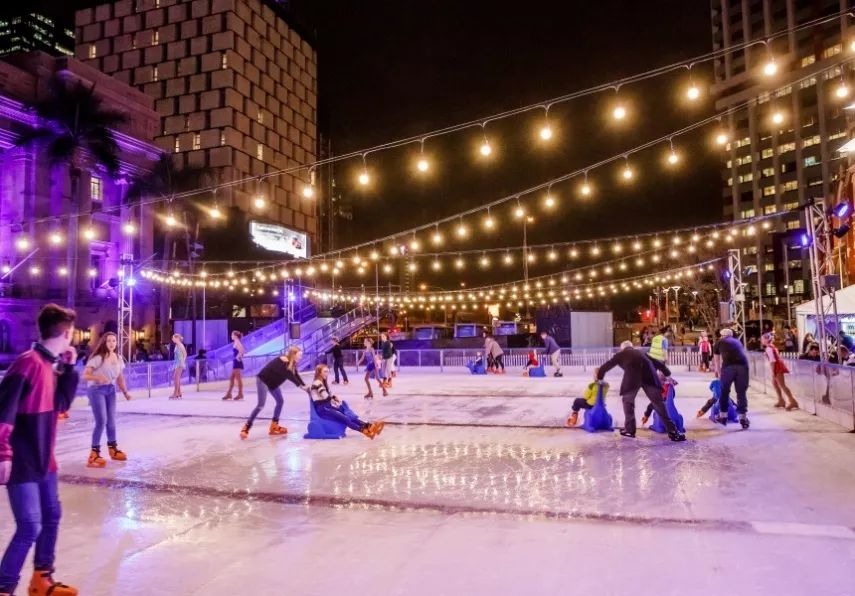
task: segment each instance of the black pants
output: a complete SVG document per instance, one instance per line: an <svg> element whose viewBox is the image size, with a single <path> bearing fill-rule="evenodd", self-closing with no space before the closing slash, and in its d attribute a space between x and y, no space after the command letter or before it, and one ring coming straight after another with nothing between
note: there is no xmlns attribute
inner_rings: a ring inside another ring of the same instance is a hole
<svg viewBox="0 0 855 596"><path fill-rule="evenodd" d="M720 376L721 384L721 393L719 401L721 412L727 414L730 397L731 386L735 388L736 396L737 412L740 414L746 414L748 409L747 390L749 383L749 374L748 367L744 365L727 365L722 367Z"/></svg>
<svg viewBox="0 0 855 596"><path fill-rule="evenodd" d="M572 407L572 411L577 412L581 409L590 409L594 407L587 402L586 398L576 398L573 403Z"/></svg>
<svg viewBox="0 0 855 596"><path fill-rule="evenodd" d="M644 385L641 388L650 401L652 407L658 413L664 424L668 433L677 432L676 427L667 412L660 388L649 385ZM625 417L624 427L627 432L635 434L636 430L635 407L635 399L637 395L638 389L622 396Z"/></svg>
<svg viewBox="0 0 855 596"><path fill-rule="evenodd" d="M496 370L501 369L503 372L505 369L503 362L503 354L495 357L494 358L494 367Z"/></svg>
<svg viewBox="0 0 855 596"><path fill-rule="evenodd" d="M348 378L343 363L343 358L334 358L334 362L333 366L335 378L335 382L338 383L340 379L339 378L339 373L340 371L344 381L348 383Z"/></svg>

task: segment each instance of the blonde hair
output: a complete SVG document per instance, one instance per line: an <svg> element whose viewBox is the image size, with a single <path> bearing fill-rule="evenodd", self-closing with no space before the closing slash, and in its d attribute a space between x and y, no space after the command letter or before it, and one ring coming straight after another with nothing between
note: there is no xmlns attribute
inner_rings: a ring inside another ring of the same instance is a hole
<svg viewBox="0 0 855 596"><path fill-rule="evenodd" d="M298 358L298 354L302 354L302 349L297 346L291 346L287 351L285 355L285 360L289 369L293 371L295 370Z"/></svg>
<svg viewBox="0 0 855 596"><path fill-rule="evenodd" d="M177 333L174 333L172 337L173 339L178 338L179 341L183 342L183 337L181 334Z"/></svg>
<svg viewBox="0 0 855 596"><path fill-rule="evenodd" d="M318 364L315 370L314 379L315 380L322 380L322 373L324 369L328 370L328 366L325 364Z"/></svg>

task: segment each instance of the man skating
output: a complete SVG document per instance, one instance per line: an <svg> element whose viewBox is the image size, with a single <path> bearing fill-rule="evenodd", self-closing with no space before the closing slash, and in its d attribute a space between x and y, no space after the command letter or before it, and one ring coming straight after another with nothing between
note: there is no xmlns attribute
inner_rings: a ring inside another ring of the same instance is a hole
<svg viewBox="0 0 855 596"><path fill-rule="evenodd" d="M672 373L661 361L650 358L642 352L633 348L632 341L624 341L619 352L599 368L597 380L602 381L608 371L616 366L620 367L624 373L620 389L625 415L624 429L619 432L623 437L636 438L635 401L639 389L643 390L665 425L669 438L676 442L685 441L685 435L679 432L667 412L662 395L662 385L656 371L660 370L669 379Z"/></svg>
<svg viewBox="0 0 855 596"><path fill-rule="evenodd" d="M748 405L747 396L747 390L749 383L749 375L748 360L741 342L733 336L733 331L727 327L720 331L721 338L713 348L715 371L721 382L719 423L726 426L728 419L728 409L731 387L735 388L738 418L743 429L747 429L751 426L747 414Z"/></svg>
<svg viewBox="0 0 855 596"><path fill-rule="evenodd" d="M552 365L555 369L554 373L554 377L562 377L563 375L561 371L560 356L561 355L560 348L554 338L545 331L542 331L540 335L544 343L544 352L550 359Z"/></svg>

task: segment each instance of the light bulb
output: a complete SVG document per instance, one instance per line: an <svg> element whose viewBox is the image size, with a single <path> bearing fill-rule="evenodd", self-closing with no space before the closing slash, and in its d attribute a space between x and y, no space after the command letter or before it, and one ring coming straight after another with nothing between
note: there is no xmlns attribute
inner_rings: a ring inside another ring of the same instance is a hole
<svg viewBox="0 0 855 596"><path fill-rule="evenodd" d="M57 232L52 232L49 236L49 242L54 245L59 245L62 241L62 235Z"/></svg>
<svg viewBox="0 0 855 596"><path fill-rule="evenodd" d="M0 267L0 273L5 274L3 275L10 273L11 271L11 266L7 263Z"/></svg>
<svg viewBox="0 0 855 596"><path fill-rule="evenodd" d="M167 226L172 227L174 227L177 223L173 213L170 212L167 216L165 221Z"/></svg>
<svg viewBox="0 0 855 596"><path fill-rule="evenodd" d="M853 39L850 43L850 47L849 45L850 51L855 52L855 39Z"/></svg>
<svg viewBox="0 0 855 596"><path fill-rule="evenodd" d="M432 241L434 245L441 245L443 242L443 236L439 232L435 232L432 236Z"/></svg>
<svg viewBox="0 0 855 596"><path fill-rule="evenodd" d="M622 105L617 105L613 110L612 115L615 120L622 120L626 117L627 113L626 108Z"/></svg>
<svg viewBox="0 0 855 596"><path fill-rule="evenodd" d="M67 276L68 272L68 271L67 267L63 266L58 269L58 271L59 275L65 277L63 276Z"/></svg>
<svg viewBox="0 0 855 596"><path fill-rule="evenodd" d="M95 234L94 230L90 227L87 227L84 231L83 235L86 240L92 240L95 238Z"/></svg>
<svg viewBox="0 0 855 596"><path fill-rule="evenodd" d="M842 81L835 91L835 95L839 98L846 98L849 94L849 87L844 83Z"/></svg>
<svg viewBox="0 0 855 596"><path fill-rule="evenodd" d="M773 113L772 118L772 122L775 124L779 124L783 123L784 119L784 116L782 112L778 111L777 111Z"/></svg>
<svg viewBox="0 0 855 596"><path fill-rule="evenodd" d="M457 228L457 235L462 238L466 237L468 233L468 230L465 225L461 223Z"/></svg>
<svg viewBox="0 0 855 596"><path fill-rule="evenodd" d="M36 276L40 275L41 271L39 267L37 266L32 266L29 271L31 275Z"/></svg>
<svg viewBox="0 0 855 596"><path fill-rule="evenodd" d="M479 262L481 266L481 267L486 268L490 265L490 259L486 257L482 257Z"/></svg>
<svg viewBox="0 0 855 596"><path fill-rule="evenodd" d="M488 141L485 139L480 148L480 152L482 156L488 156L492 153L492 149Z"/></svg>
<svg viewBox="0 0 855 596"><path fill-rule="evenodd" d="M97 276L97 270L93 268L90 268L88 271L88 276L91 278L93 278Z"/></svg>
<svg viewBox="0 0 855 596"><path fill-rule="evenodd" d="M590 196L592 192L592 188L588 182L584 182L581 186L580 189L580 193L584 196Z"/></svg>
<svg viewBox="0 0 855 596"><path fill-rule="evenodd" d="M556 202L554 197L553 196L548 194L544 199L544 203L545 207L550 208L554 207Z"/></svg>
<svg viewBox="0 0 855 596"><path fill-rule="evenodd" d="M484 221L484 227L488 229L492 229L495 227L495 223L492 217L491 216L487 216Z"/></svg>
<svg viewBox="0 0 855 596"><path fill-rule="evenodd" d="M127 235L131 235L135 234L136 230L136 228L134 224L130 222L126 222L123 226L123 232Z"/></svg>
<svg viewBox="0 0 855 596"><path fill-rule="evenodd" d="M417 165L417 169L421 172L427 172L429 169L430 165L427 159L423 157L418 160Z"/></svg>
<svg viewBox="0 0 855 596"><path fill-rule="evenodd" d="M522 206L517 206L514 212L515 217L520 218L521 218L525 215L525 211Z"/></svg>
<svg viewBox="0 0 855 596"><path fill-rule="evenodd" d="M303 194L304 198L310 199L314 197L315 193L314 187L311 185L305 185L303 188Z"/></svg>
<svg viewBox="0 0 855 596"><path fill-rule="evenodd" d="M513 259L511 255L510 254L506 254L504 257L504 263L509 265L510 264L513 262Z"/></svg>
<svg viewBox="0 0 855 596"><path fill-rule="evenodd" d="M257 195L254 200L254 204L257 209L262 209L265 207L266 203L265 197L262 195Z"/></svg>
<svg viewBox="0 0 855 596"><path fill-rule="evenodd" d="M550 140L553 136L553 132L550 126L547 124L541 128L540 133L540 138L545 141Z"/></svg>
<svg viewBox="0 0 855 596"><path fill-rule="evenodd" d="M630 166L626 165L622 173L623 178L627 180L628 180L632 179L634 174L633 171Z"/></svg>
<svg viewBox="0 0 855 596"><path fill-rule="evenodd" d="M441 270L441 263L437 260L435 260L432 264L432 268L434 271L438 271Z"/></svg>
<svg viewBox="0 0 855 596"><path fill-rule="evenodd" d="M370 177L367 171L363 170L360 174L358 178L358 182L363 186L364 186L368 185L370 181Z"/></svg>
<svg viewBox="0 0 855 596"><path fill-rule="evenodd" d="M209 210L209 214L212 219L218 219L222 217L222 213L216 205Z"/></svg>
<svg viewBox="0 0 855 596"><path fill-rule="evenodd" d="M764 75L769 76L774 76L778 71L778 66L774 58L770 58L768 62L764 65L763 70Z"/></svg>
<svg viewBox="0 0 855 596"><path fill-rule="evenodd" d="M668 163L672 165L674 165L678 163L679 159L679 157L677 153L673 150L672 149L667 158Z"/></svg>
<svg viewBox="0 0 855 596"><path fill-rule="evenodd" d="M552 261L556 260L558 255L557 254L554 250L551 250L547 255L549 260Z"/></svg>
<svg viewBox="0 0 855 596"><path fill-rule="evenodd" d="M728 141L728 137L727 133L723 132L719 132L716 136L715 140L717 144L721 146L725 145Z"/></svg>
<svg viewBox="0 0 855 596"><path fill-rule="evenodd" d="M700 90L695 84L691 84L686 93L688 99L692 101L697 100L700 96Z"/></svg>
<svg viewBox="0 0 855 596"><path fill-rule="evenodd" d="M459 258L455 260L455 266L457 269L461 269L463 268L465 264L462 258Z"/></svg>

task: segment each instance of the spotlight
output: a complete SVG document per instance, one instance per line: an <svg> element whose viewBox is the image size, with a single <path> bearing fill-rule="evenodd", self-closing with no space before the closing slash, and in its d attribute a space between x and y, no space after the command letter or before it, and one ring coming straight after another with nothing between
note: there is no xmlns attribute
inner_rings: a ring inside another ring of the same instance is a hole
<svg viewBox="0 0 855 596"><path fill-rule="evenodd" d="M839 218L844 218L848 214L850 210L850 206L848 202L844 201L837 204L834 208L834 214Z"/></svg>

